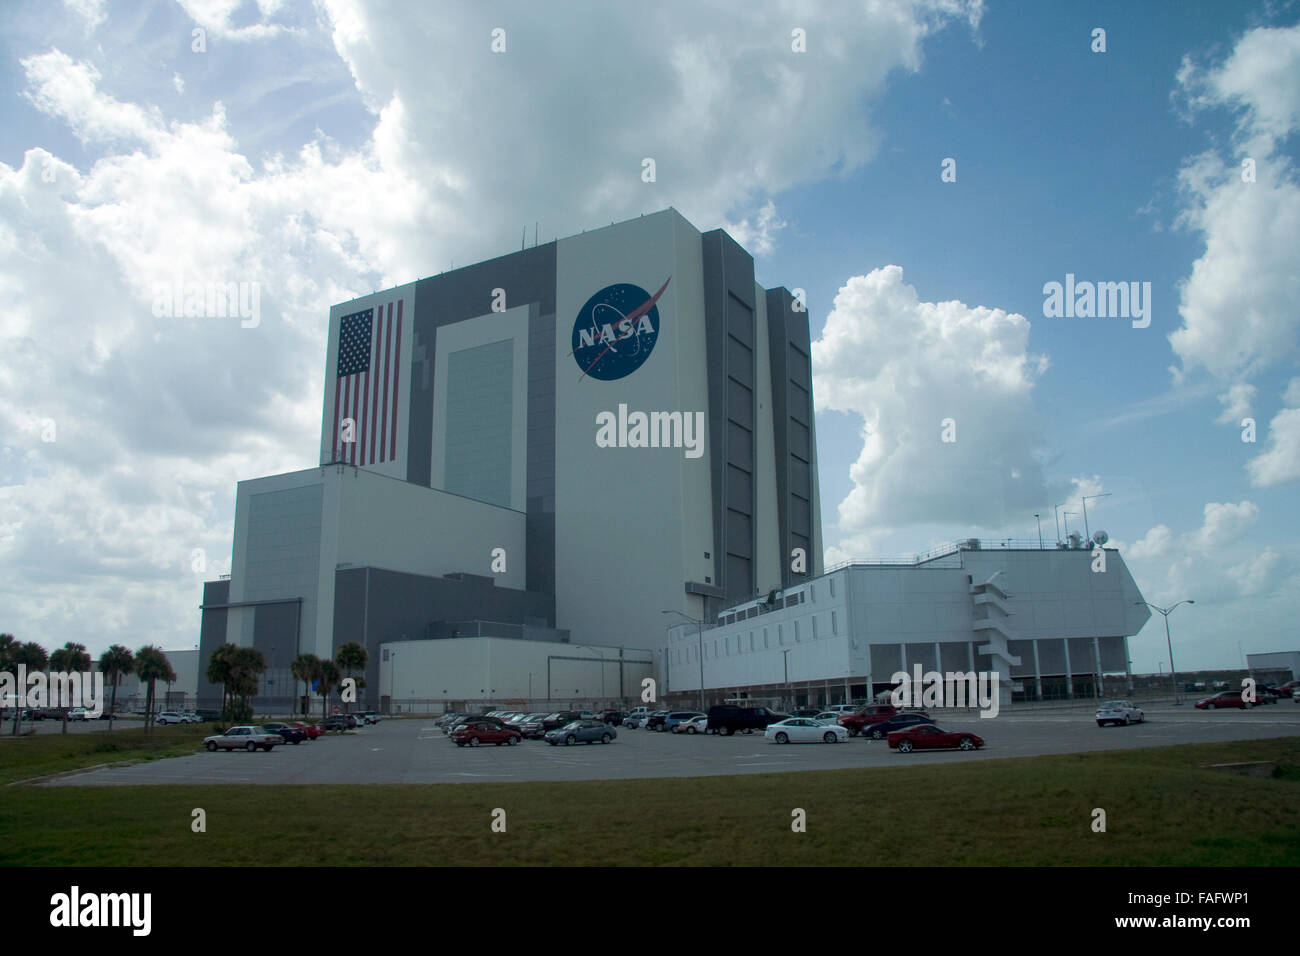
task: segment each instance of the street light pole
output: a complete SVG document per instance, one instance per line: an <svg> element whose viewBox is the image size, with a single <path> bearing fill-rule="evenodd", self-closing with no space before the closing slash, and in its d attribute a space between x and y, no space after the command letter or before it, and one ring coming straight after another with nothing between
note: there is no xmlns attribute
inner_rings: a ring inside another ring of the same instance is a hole
<svg viewBox="0 0 1300 956"><path fill-rule="evenodd" d="M1036 520L1038 533L1038 540L1040 551L1042 548L1042 543L1041 522L1040 515L1036 513L1034 516Z"/></svg>
<svg viewBox="0 0 1300 956"><path fill-rule="evenodd" d="M665 609L661 613L678 615L688 622L696 625L698 642L700 679L699 694L700 708L701 712L705 712L704 695L704 678L702 633L703 621L692 618L680 611ZM665 661L667 659L665 648Z"/></svg>
<svg viewBox="0 0 1300 956"><path fill-rule="evenodd" d="M1054 505L1054 513L1056 525L1056 537L1058 546L1061 542L1059 510L1060 505Z"/></svg>
<svg viewBox="0 0 1300 956"><path fill-rule="evenodd" d="M1179 704L1176 675L1169 624L1169 615L1179 606L1183 604L1195 604L1194 600L1188 599L1177 603L1167 608L1162 608L1144 601L1135 602L1135 605L1144 605L1164 615L1168 650L1171 669L1171 683L1174 695L1175 705Z"/></svg>
<svg viewBox="0 0 1300 956"><path fill-rule="evenodd" d="M1089 498L1098 499L1098 498L1111 496L1111 493L1106 493L1089 496L1081 496L1083 507L1083 515L1085 519L1085 537L1090 541L1091 539L1087 516L1086 502Z"/></svg>

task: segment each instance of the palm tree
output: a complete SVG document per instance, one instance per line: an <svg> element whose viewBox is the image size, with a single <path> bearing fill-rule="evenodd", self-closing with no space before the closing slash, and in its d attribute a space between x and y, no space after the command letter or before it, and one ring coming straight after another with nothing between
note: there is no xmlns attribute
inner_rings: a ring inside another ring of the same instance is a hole
<svg viewBox="0 0 1300 956"><path fill-rule="evenodd" d="M221 717L225 719L226 702L232 676L233 666L233 657L238 650L238 645L231 643L226 643L215 649L210 657L206 673L207 680L213 684L220 684L222 688Z"/></svg>
<svg viewBox="0 0 1300 956"><path fill-rule="evenodd" d="M336 656L337 666L342 670L346 677L350 678L354 670L364 670L368 661L368 653L362 645L356 642L348 642L339 647ZM344 707L345 712L348 710L346 701Z"/></svg>
<svg viewBox="0 0 1300 956"><path fill-rule="evenodd" d="M89 670L91 661L90 655L86 651L85 644L70 642L65 643L64 647L56 650L51 654L49 664L51 671L69 673L83 673ZM68 707L61 707L62 717L62 732L67 734ZM81 700L77 702L79 706L85 704L83 687ZM71 701L67 701L68 706L72 706Z"/></svg>
<svg viewBox="0 0 1300 956"><path fill-rule="evenodd" d="M176 675L165 654L161 649L153 645L145 645L135 653L135 672L141 682L147 682L146 711L146 730L150 729L153 719L153 707L155 696L155 686L158 679L168 683L176 681Z"/></svg>
<svg viewBox="0 0 1300 956"><path fill-rule="evenodd" d="M248 697L256 695L259 685L259 676L267 670L265 660L261 651L255 648L242 646L236 648L232 655L232 667L231 682L232 694L239 696L240 719L247 719L252 716L248 703Z"/></svg>
<svg viewBox="0 0 1300 956"><path fill-rule="evenodd" d="M44 648L33 641L23 643L15 643L12 647L10 653L10 662L15 673L18 666L25 665L28 672L45 670L48 665L48 655ZM15 712L14 735L18 735L20 731L20 721L22 708L18 707L15 700ZM22 688L20 693L26 689Z"/></svg>
<svg viewBox="0 0 1300 956"><path fill-rule="evenodd" d="M114 644L100 656L98 665L101 672L105 674L112 687L112 695L109 712L109 729L112 730L116 703L116 693L122 677L133 672L134 666L134 657L130 650L121 644Z"/></svg>
<svg viewBox="0 0 1300 956"><path fill-rule="evenodd" d="M340 673L336 664L331 660L326 659L321 661L320 671L318 677L318 691L322 697L322 720L326 715L329 692L339 683Z"/></svg>
<svg viewBox="0 0 1300 956"><path fill-rule="evenodd" d="M291 673L295 679L303 681L305 686L304 697L308 697L311 690L311 683L319 678L321 661L315 654L299 654L291 664Z"/></svg>
<svg viewBox="0 0 1300 956"><path fill-rule="evenodd" d="M0 635L0 672L7 672L16 675L17 671L15 655L20 644L12 634L4 633ZM25 688L16 687L13 704L17 712L21 715L20 697ZM0 700L0 711L6 705Z"/></svg>

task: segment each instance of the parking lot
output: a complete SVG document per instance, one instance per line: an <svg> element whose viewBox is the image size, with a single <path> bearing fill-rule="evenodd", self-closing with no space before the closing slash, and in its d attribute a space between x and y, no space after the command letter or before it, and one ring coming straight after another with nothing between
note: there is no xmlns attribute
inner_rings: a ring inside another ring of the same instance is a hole
<svg viewBox="0 0 1300 956"><path fill-rule="evenodd" d="M1071 712L1031 714L1004 713L990 720L971 715L938 720L943 729L972 731L986 739L987 747L973 754L954 751L895 753L885 742L854 738L842 744L773 744L758 734L724 737L621 730L614 743L553 747L541 741L524 741L517 746L456 747L430 719L387 720L364 729L263 752L202 752L189 756L70 774L42 784L48 786L172 784L428 784L433 783L555 781L703 776L911 765L1181 744L1300 735L1300 706L1287 702L1246 711L1197 711L1188 706L1163 706L1147 711L1147 722L1127 727L1097 728L1089 713Z"/></svg>

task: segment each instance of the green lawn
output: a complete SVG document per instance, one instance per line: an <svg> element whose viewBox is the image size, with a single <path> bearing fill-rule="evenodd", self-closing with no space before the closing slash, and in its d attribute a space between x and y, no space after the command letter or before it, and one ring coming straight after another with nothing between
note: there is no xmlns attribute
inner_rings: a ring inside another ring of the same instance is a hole
<svg viewBox="0 0 1300 956"><path fill-rule="evenodd" d="M12 736L12 722L3 725L7 733L0 735L0 784L107 763L136 759L155 759L192 753L200 749L202 738L215 732L210 724L157 726L146 732L138 722L119 724L111 731L97 729L90 732L46 733Z"/></svg>
<svg viewBox="0 0 1300 956"><path fill-rule="evenodd" d="M643 865L1293 865L1300 856L1300 738L895 768L657 780L526 784L274 786L7 788L0 803L0 863L8 865ZM1204 764L1245 760L1275 760L1279 775L1262 780L1203 769ZM1090 827L1093 807L1107 810L1107 833L1093 833ZM491 832L491 813L497 806L507 811L507 833ZM791 833L791 809L807 810L807 833ZM207 833L191 832L192 809L207 811Z"/></svg>

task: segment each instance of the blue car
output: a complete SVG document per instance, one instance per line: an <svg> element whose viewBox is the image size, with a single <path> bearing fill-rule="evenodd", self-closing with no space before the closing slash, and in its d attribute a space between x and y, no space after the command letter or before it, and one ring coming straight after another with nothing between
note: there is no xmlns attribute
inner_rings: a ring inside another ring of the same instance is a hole
<svg viewBox="0 0 1300 956"><path fill-rule="evenodd" d="M922 724L935 724L934 719L922 712L908 712L898 714L885 722L864 726L862 733L871 739L886 739L889 733L896 731L906 730Z"/></svg>

